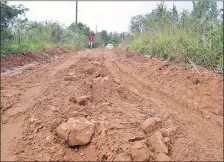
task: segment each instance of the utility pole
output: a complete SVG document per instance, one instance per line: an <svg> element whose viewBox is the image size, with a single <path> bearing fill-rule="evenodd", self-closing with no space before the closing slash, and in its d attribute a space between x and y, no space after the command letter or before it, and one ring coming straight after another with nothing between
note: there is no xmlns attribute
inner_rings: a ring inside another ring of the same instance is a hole
<svg viewBox="0 0 224 162"><path fill-rule="evenodd" d="M76 0L76 18L75 27L75 31L77 34L77 28L78 30L77 23L78 19L77 21L78 17L78 0Z"/></svg>
<svg viewBox="0 0 224 162"><path fill-rule="evenodd" d="M95 28L95 33L97 33L97 24Z"/></svg>
<svg viewBox="0 0 224 162"><path fill-rule="evenodd" d="M192 1L193 5L193 9L195 12L195 7L196 5L194 0Z"/></svg>

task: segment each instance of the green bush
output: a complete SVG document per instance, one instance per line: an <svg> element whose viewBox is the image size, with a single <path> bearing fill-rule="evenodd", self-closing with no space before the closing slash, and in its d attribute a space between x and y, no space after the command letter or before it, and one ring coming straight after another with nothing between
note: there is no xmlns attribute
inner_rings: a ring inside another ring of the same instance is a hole
<svg viewBox="0 0 224 162"><path fill-rule="evenodd" d="M181 15L177 13L175 6L169 12L166 8L162 2L151 14L143 16L137 16L132 18L131 24L131 28L135 35L133 40L129 44L130 49L141 53L145 55L150 55L159 58L163 58L174 62L181 63L179 62L189 63L188 58L198 65L206 67L216 68L223 69L223 27L222 22L218 16L218 12L216 2L208 2L198 1L194 10L190 13L184 11ZM139 24L135 23L139 23L143 24L142 30L143 32L139 29ZM137 22L141 20L143 22Z"/></svg>

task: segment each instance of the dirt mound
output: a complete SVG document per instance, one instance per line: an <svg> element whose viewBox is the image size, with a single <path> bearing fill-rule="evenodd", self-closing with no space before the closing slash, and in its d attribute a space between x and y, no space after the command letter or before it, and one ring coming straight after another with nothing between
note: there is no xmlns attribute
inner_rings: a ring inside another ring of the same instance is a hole
<svg viewBox="0 0 224 162"><path fill-rule="evenodd" d="M3 107L9 108L2 112L3 122L3 141L16 138L13 143L5 142L2 151L7 152L7 145L11 146L7 153L10 157L15 156L14 160L38 160L45 161L49 160L84 161L106 161L157 160L170 160L174 161L187 160L211 161L218 160L223 160L223 138L222 131L223 127L222 103L222 90L223 86L222 79L216 76L201 75L185 69L171 65L166 62L148 58L135 54L128 55L116 50L101 50L97 49L81 51L50 63L40 70L9 78L2 78L2 93ZM68 147L66 139L58 136L56 130L59 125L66 122L71 118L77 119L84 118L94 124L95 129L90 142L82 146ZM17 123L21 123L18 131L11 137L6 135L19 128Z"/></svg>
<svg viewBox="0 0 224 162"><path fill-rule="evenodd" d="M62 48L54 48L52 49L46 49L42 51L37 53L25 52L24 52L19 55L8 56L2 59L1 62L1 71L3 72L9 69L16 67L21 66L34 62L40 62L45 61L50 58L55 56L59 56L61 55L70 52L66 49Z"/></svg>

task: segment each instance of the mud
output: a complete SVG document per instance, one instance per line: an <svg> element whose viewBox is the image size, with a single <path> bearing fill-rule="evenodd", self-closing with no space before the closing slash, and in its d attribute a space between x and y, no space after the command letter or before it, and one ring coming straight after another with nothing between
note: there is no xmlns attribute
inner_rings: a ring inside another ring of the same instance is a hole
<svg viewBox="0 0 224 162"><path fill-rule="evenodd" d="M22 66L35 62L47 62L49 59L60 56L64 54L68 53L70 52L66 49L62 48L52 48L54 49L49 48L51 49L46 49L41 51L38 53L27 52L23 52L23 53L19 55L15 55L9 56L6 57L1 60L1 72L5 72L10 69Z"/></svg>
<svg viewBox="0 0 224 162"><path fill-rule="evenodd" d="M144 147L150 155L149 159L154 160L165 158L174 161L184 160L215 161L223 161L223 79L217 75L203 74L199 75L197 72L173 65L164 61L144 57L138 54L133 54L124 53L116 49L111 50L95 49L70 53L30 71L9 77L2 77L1 88L1 94L2 106L1 111L2 123L1 136L2 134L1 145L2 160L18 160L25 161L38 160L42 161L53 160L90 161L97 160L101 161L124 160L128 161L132 160L131 153L133 145L139 141L144 142ZM61 123L75 117L83 117L95 124L95 130L91 140L86 146L68 147L65 142L57 136L56 129ZM150 139L157 131L164 135L164 140L168 149L167 158L165 154L157 154L155 148ZM161 120L152 131L145 133L141 128L141 124L150 117L156 117ZM76 99L83 96L88 96L88 100L83 104L77 104Z"/></svg>

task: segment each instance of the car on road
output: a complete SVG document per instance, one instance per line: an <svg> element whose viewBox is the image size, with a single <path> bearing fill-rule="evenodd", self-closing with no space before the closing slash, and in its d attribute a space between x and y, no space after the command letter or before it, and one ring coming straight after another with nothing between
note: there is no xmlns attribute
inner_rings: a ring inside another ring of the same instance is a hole
<svg viewBox="0 0 224 162"><path fill-rule="evenodd" d="M106 49L113 49L114 45L113 47L113 44L107 44L106 47Z"/></svg>

